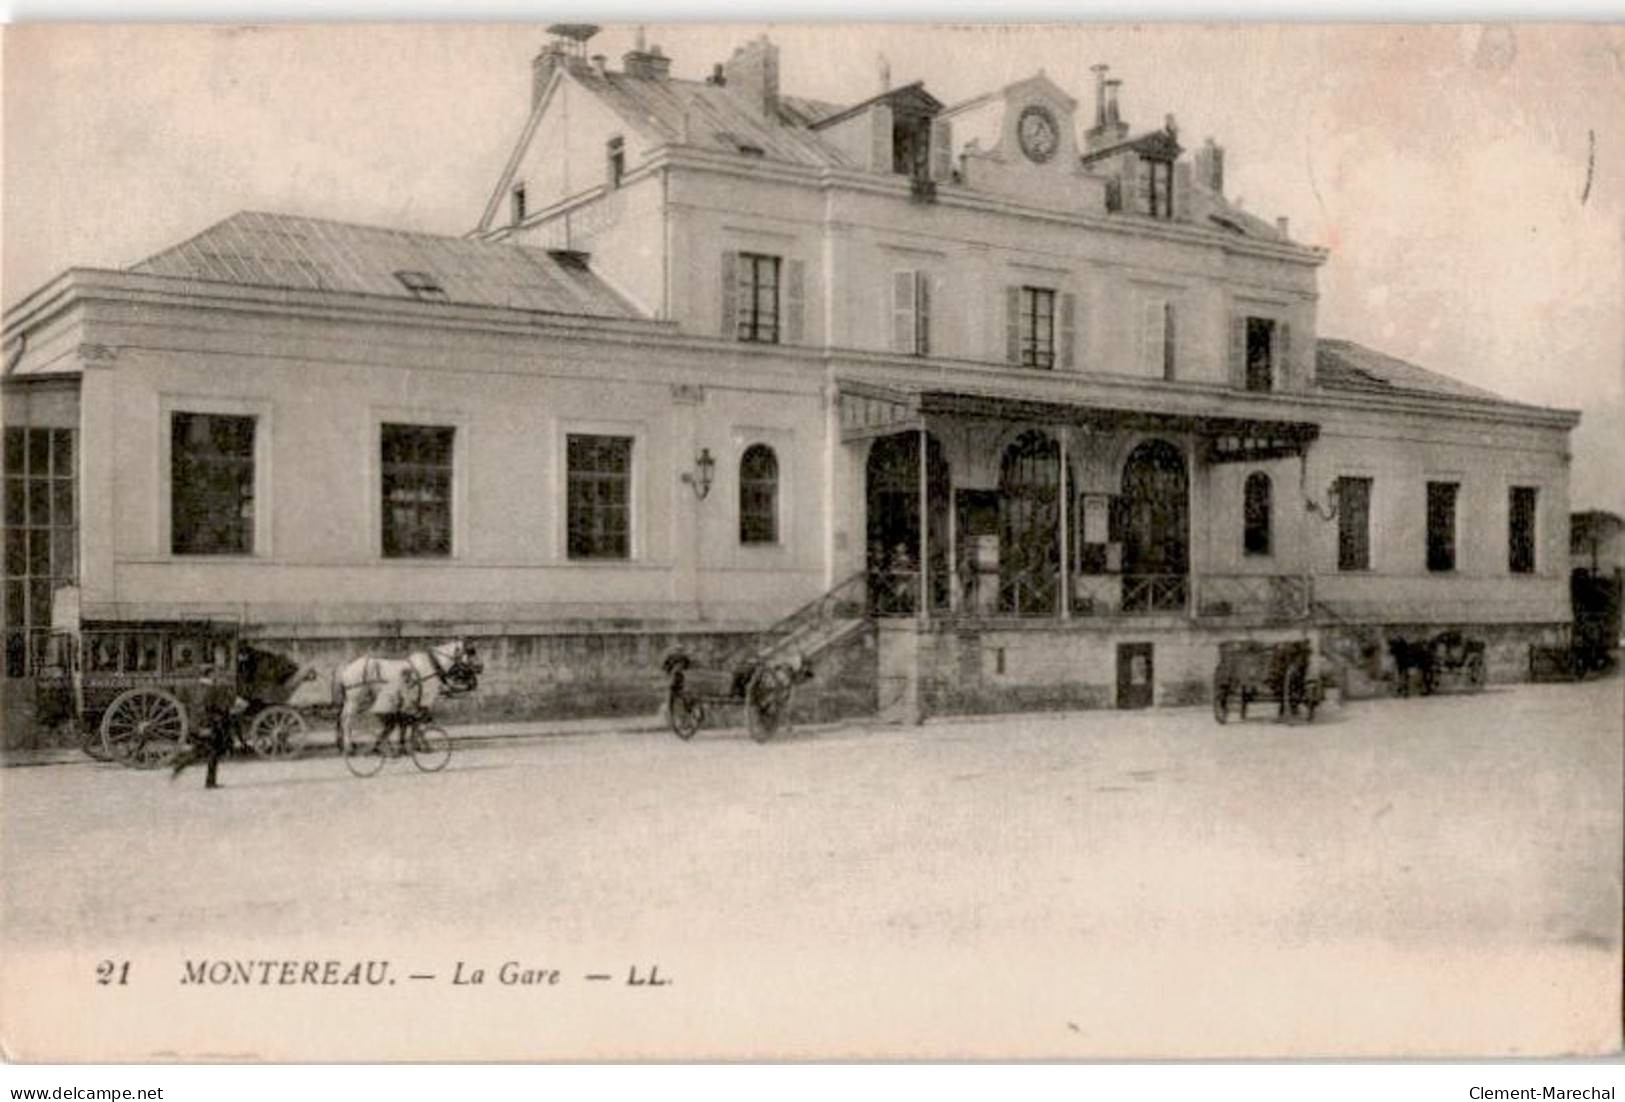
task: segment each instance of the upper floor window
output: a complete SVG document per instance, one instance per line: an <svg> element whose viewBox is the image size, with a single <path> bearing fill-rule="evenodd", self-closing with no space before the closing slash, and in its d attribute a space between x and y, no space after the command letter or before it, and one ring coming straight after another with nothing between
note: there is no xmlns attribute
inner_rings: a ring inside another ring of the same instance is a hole
<svg viewBox="0 0 1625 1102"><path fill-rule="evenodd" d="M452 551L452 471L455 428L449 427L385 423L381 427L381 495L382 553L385 558L448 557Z"/></svg>
<svg viewBox="0 0 1625 1102"><path fill-rule="evenodd" d="M624 138L617 136L609 139L606 149L607 165L606 175L608 186L613 189L621 186L625 173L625 161Z"/></svg>
<svg viewBox="0 0 1625 1102"><path fill-rule="evenodd" d="M1245 320L1245 390L1267 392L1274 389L1275 366L1274 361L1274 342L1276 322L1272 319L1248 316Z"/></svg>
<svg viewBox="0 0 1625 1102"><path fill-rule="evenodd" d="M758 444L747 448L741 459L739 481L739 501L740 541L744 544L772 544L778 542L778 494L779 474L778 463L773 448Z"/></svg>
<svg viewBox="0 0 1625 1102"><path fill-rule="evenodd" d="M1018 327L1019 354L1017 362L1024 366L1050 369L1055 366L1055 322L1056 292L1052 289L1023 286L1019 290Z"/></svg>
<svg viewBox="0 0 1625 1102"><path fill-rule="evenodd" d="M724 317L737 341L777 343L781 340L781 283L782 259L777 256L744 252L725 254L724 275L725 292Z"/></svg>
<svg viewBox="0 0 1625 1102"><path fill-rule="evenodd" d="M256 418L251 416L174 412L171 423L171 471L172 553L177 554L251 554L254 549L255 451Z"/></svg>
<svg viewBox="0 0 1625 1102"><path fill-rule="evenodd" d="M517 225L523 222L527 215L526 190L525 184L521 182L513 186L511 193L511 220L513 224Z"/></svg>
<svg viewBox="0 0 1625 1102"><path fill-rule="evenodd" d="M901 270L893 273L892 309L892 350L911 355L929 355L931 350L930 334L931 322L931 278L928 272L917 270Z"/></svg>
<svg viewBox="0 0 1625 1102"><path fill-rule="evenodd" d="M1431 572L1450 572L1456 570L1456 514L1459 483L1429 481L1426 488L1427 494L1426 508L1427 538L1426 567Z"/></svg>
<svg viewBox="0 0 1625 1102"><path fill-rule="evenodd" d="M1518 574L1533 574L1536 567L1537 499L1538 492L1536 487L1511 487L1509 497L1509 571Z"/></svg>
<svg viewBox="0 0 1625 1102"><path fill-rule="evenodd" d="M1173 218L1173 161L1153 158L1142 158L1138 175L1138 194L1136 209L1155 218L1168 219Z"/></svg>
<svg viewBox="0 0 1625 1102"><path fill-rule="evenodd" d="M571 434L567 438L567 556L571 559L630 559L630 521L633 437Z"/></svg>
<svg viewBox="0 0 1625 1102"><path fill-rule="evenodd" d="M1262 472L1255 472L1247 477L1244 487L1244 553L1248 555L1271 555L1272 501L1272 487L1270 477Z"/></svg>
<svg viewBox="0 0 1625 1102"><path fill-rule="evenodd" d="M1369 528L1372 479L1363 477L1339 477L1336 483L1336 493L1338 528L1338 570L1343 571L1362 571L1370 569L1370 545Z"/></svg>

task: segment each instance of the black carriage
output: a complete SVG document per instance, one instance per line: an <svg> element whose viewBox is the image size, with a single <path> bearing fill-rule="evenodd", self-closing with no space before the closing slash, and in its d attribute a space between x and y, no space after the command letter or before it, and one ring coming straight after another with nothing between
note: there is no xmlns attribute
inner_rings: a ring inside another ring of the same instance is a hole
<svg viewBox="0 0 1625 1102"><path fill-rule="evenodd" d="M209 720L207 702L210 692L226 688L246 705L235 718L236 741L256 754L268 757L289 757L301 748L307 729L305 718L287 702L297 687L311 676L290 659L243 641L239 625L214 621L90 622L53 636L48 667L41 673L79 724L83 748L93 756L142 768L161 766L200 733L200 726Z"/></svg>
<svg viewBox="0 0 1625 1102"><path fill-rule="evenodd" d="M1311 673L1313 645L1308 639L1269 643L1252 640L1222 642L1213 680L1213 705L1215 718L1221 723L1227 722L1233 704L1242 720L1246 718L1249 704L1260 701L1272 701L1278 703L1278 715L1284 718L1296 715L1300 708L1309 721L1324 698L1324 687L1320 679Z"/></svg>
<svg viewBox="0 0 1625 1102"><path fill-rule="evenodd" d="M1421 641L1397 636L1388 642L1395 667L1395 693L1402 696L1410 695L1413 681L1418 682L1422 695L1429 695L1439 690L1447 681L1474 690L1482 689L1487 680L1487 646L1484 640L1470 637L1457 630L1446 630Z"/></svg>

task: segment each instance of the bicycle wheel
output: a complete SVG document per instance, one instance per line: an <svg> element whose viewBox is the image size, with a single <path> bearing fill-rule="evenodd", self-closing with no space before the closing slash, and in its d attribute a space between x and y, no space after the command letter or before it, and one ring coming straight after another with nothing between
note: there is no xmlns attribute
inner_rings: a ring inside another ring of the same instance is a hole
<svg viewBox="0 0 1625 1102"><path fill-rule="evenodd" d="M703 720L703 713L700 705L681 690L672 690L669 695L668 717L671 728L678 738L686 741L692 738Z"/></svg>
<svg viewBox="0 0 1625 1102"><path fill-rule="evenodd" d="M380 771L387 755L386 744L384 738L357 736L353 732L345 738L342 748L346 766L352 774L358 777L371 777Z"/></svg>
<svg viewBox="0 0 1625 1102"><path fill-rule="evenodd" d="M451 754L451 744L448 734L435 724L424 724L413 728L407 736L407 745L414 764L423 772L437 772L445 767Z"/></svg>

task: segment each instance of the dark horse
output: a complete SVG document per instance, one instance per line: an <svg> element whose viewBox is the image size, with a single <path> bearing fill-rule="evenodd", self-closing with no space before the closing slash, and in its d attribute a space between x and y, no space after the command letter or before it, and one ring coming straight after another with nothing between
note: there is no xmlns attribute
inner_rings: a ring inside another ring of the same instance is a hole
<svg viewBox="0 0 1625 1102"><path fill-rule="evenodd" d="M1421 695L1431 695L1436 688L1437 666L1434 648L1430 642L1414 642L1398 636L1389 640L1388 648L1396 669L1396 692L1402 696L1410 695L1411 675L1414 670L1419 673Z"/></svg>

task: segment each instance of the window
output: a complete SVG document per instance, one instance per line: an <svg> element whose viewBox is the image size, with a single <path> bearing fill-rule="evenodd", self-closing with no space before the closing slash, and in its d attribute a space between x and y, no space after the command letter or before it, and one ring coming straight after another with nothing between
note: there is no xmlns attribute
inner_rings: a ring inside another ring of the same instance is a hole
<svg viewBox="0 0 1625 1102"><path fill-rule="evenodd" d="M1426 565L1429 572L1449 572L1456 570L1456 507L1459 484L1451 482L1427 482L1427 548Z"/></svg>
<svg viewBox="0 0 1625 1102"><path fill-rule="evenodd" d="M1141 373L1150 378L1175 379L1175 303L1160 297L1150 297L1143 302L1141 361Z"/></svg>
<svg viewBox="0 0 1625 1102"><path fill-rule="evenodd" d="M511 194L511 222L516 225L522 223L525 219L527 214L526 195L526 188L523 182L514 185Z"/></svg>
<svg viewBox="0 0 1625 1102"><path fill-rule="evenodd" d="M256 418L250 416L174 412L171 424L171 482L172 550L173 554L252 554L254 547L255 464L254 459Z"/></svg>
<svg viewBox="0 0 1625 1102"><path fill-rule="evenodd" d="M1509 571L1516 574L1531 574L1535 572L1536 561L1537 505L1537 487L1511 487L1509 499Z"/></svg>
<svg viewBox="0 0 1625 1102"><path fill-rule="evenodd" d="M740 540L742 544L772 544L778 542L778 464L773 448L758 444L747 449L741 459L739 492Z"/></svg>
<svg viewBox="0 0 1625 1102"><path fill-rule="evenodd" d="M385 558L450 557L452 550L452 488L454 428L386 423L381 426L382 522L382 552Z"/></svg>
<svg viewBox="0 0 1625 1102"><path fill-rule="evenodd" d="M1245 388L1249 391L1267 392L1273 390L1274 378L1273 350L1275 323L1272 319L1256 317L1247 317L1245 328Z"/></svg>
<svg viewBox="0 0 1625 1102"><path fill-rule="evenodd" d="M735 335L739 341L777 343L780 338L780 285L781 257L742 252L732 255L735 273L734 290Z"/></svg>
<svg viewBox="0 0 1625 1102"><path fill-rule="evenodd" d="M629 437L572 434L567 437L567 556L572 559L630 559L630 518L633 439Z"/></svg>
<svg viewBox="0 0 1625 1102"><path fill-rule="evenodd" d="M1053 369L1055 361L1055 290L1024 286L1019 289L1019 363L1024 366Z"/></svg>
<svg viewBox="0 0 1625 1102"><path fill-rule="evenodd" d="M1370 569L1370 551L1369 528L1372 479L1359 477L1340 477L1336 483L1336 493L1338 524L1338 570L1343 571L1362 571Z"/></svg>
<svg viewBox="0 0 1625 1102"><path fill-rule="evenodd" d="M53 591L76 582L77 523L75 504L75 458L73 429L9 426L4 429L4 581L5 677L23 677L40 663L50 624Z"/></svg>
<svg viewBox="0 0 1625 1102"><path fill-rule="evenodd" d="M625 162L624 141L622 137L617 136L609 139L606 149L607 164L606 173L608 187L613 189L621 187L625 172Z"/></svg>
<svg viewBox="0 0 1625 1102"><path fill-rule="evenodd" d="M892 302L892 349L903 354L930 355L930 276L927 272L915 270L894 271Z"/></svg>
<svg viewBox="0 0 1625 1102"><path fill-rule="evenodd" d="M1261 472L1256 472L1248 476L1244 488L1244 554L1266 556L1271 554L1272 486L1269 476Z"/></svg>
<svg viewBox="0 0 1625 1102"><path fill-rule="evenodd" d="M1161 159L1142 158L1138 178L1139 192L1137 210L1154 218L1169 219L1173 218L1173 162Z"/></svg>

